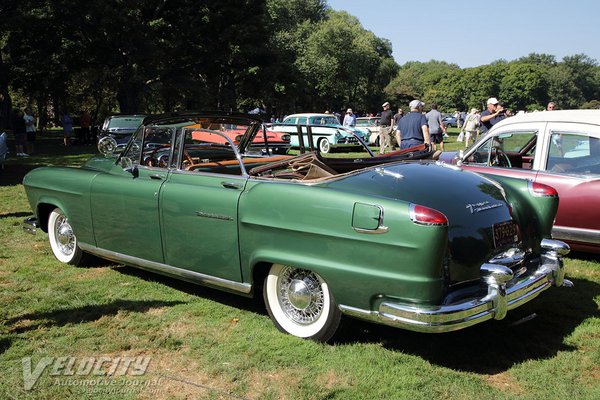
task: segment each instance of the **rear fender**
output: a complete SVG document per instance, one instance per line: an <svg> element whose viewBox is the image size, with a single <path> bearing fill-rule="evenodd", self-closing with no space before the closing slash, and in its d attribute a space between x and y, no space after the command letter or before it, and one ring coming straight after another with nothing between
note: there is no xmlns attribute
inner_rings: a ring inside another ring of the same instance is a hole
<svg viewBox="0 0 600 400"><path fill-rule="evenodd" d="M558 207L559 201L558 196L543 196L534 194L530 188L531 181L522 179L495 175L487 175L492 179L500 183L503 187L505 191L507 199L511 205L512 209L512 215L519 223L521 230L525 230L526 235L522 235L522 237L528 236L532 239L526 244L539 251L540 249L539 245L542 239L547 238L551 238L551 232Z"/></svg>

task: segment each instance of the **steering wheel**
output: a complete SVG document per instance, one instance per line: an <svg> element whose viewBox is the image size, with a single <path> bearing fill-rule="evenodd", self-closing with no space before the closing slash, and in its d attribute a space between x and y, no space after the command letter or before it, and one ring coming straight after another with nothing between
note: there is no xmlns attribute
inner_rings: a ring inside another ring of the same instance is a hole
<svg viewBox="0 0 600 400"><path fill-rule="evenodd" d="M164 154L156 157L157 152L160 150L170 146L169 143L165 145L157 146L152 149L148 155L144 157L144 164L149 166L158 167L162 167L166 168L168 161L168 154L165 159Z"/></svg>
<svg viewBox="0 0 600 400"><path fill-rule="evenodd" d="M490 166L495 166L507 168L511 168L513 166L512 165L508 156L500 149L495 147L491 149Z"/></svg>

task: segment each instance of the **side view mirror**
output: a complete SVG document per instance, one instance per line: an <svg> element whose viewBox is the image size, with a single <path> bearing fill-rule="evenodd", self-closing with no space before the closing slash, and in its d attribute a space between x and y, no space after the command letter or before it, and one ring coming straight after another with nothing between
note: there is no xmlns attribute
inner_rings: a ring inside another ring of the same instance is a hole
<svg viewBox="0 0 600 400"><path fill-rule="evenodd" d="M99 152L105 156L107 156L111 155L116 151L117 147L117 143L115 139L109 136L104 136L106 137L101 138L98 143L98 148Z"/></svg>
<svg viewBox="0 0 600 400"><path fill-rule="evenodd" d="M121 157L120 162L120 164L124 171L128 172L132 174L135 179L139 176L139 171L137 167L138 166L134 166L132 161L131 158L127 157Z"/></svg>

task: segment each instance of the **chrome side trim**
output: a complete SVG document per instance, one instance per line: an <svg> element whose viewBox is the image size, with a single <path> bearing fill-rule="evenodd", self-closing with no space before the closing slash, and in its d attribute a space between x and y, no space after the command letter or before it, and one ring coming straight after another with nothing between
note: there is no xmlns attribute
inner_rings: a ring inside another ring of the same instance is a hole
<svg viewBox="0 0 600 400"><path fill-rule="evenodd" d="M358 233L367 234L381 234L388 233L389 229L389 227L381 225L379 225L376 229L372 230L360 228L353 227L353 230Z"/></svg>
<svg viewBox="0 0 600 400"><path fill-rule="evenodd" d="M222 289L243 294L249 294L253 286L248 283L238 282L179 268L164 264L146 260L99 248L95 246L80 242L79 247L84 251L109 260L122 263L139 268L184 280L193 283Z"/></svg>
<svg viewBox="0 0 600 400"><path fill-rule="evenodd" d="M600 245L600 230L589 229L579 228L574 228L562 226L554 226L552 230L552 236L558 239L563 240L578 242L582 242Z"/></svg>
<svg viewBox="0 0 600 400"><path fill-rule="evenodd" d="M508 311L518 307L535 298L541 293L552 286L559 286L571 287L572 283L565 279L562 255L568 253L568 246L560 241L552 240L543 240L542 245L543 251L536 269L525 276L513 276L513 271L504 266L495 264L482 264L481 269L481 276L480 283L488 289L487 294L480 298L469 298L453 304L438 306L424 306L404 304L392 301L383 301L375 311L360 309L352 306L340 305L340 310L345 314L383 324L419 332L440 333L462 329L492 319L502 320Z"/></svg>

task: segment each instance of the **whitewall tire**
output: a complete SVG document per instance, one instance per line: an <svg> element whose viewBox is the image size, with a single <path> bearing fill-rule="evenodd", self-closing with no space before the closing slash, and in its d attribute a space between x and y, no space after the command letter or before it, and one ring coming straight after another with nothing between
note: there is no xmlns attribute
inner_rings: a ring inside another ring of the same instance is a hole
<svg viewBox="0 0 600 400"><path fill-rule="evenodd" d="M48 235L51 248L54 255L60 262L76 265L80 265L83 257L83 251L79 248L77 239L69 222L63 211L56 207L51 213L48 220Z"/></svg>
<svg viewBox="0 0 600 400"><path fill-rule="evenodd" d="M323 138L319 140L318 144L319 150L323 153L329 153L331 150L331 144L327 138Z"/></svg>
<svg viewBox="0 0 600 400"><path fill-rule="evenodd" d="M268 313L279 330L298 337L320 341L327 341L335 334L341 319L341 313L336 304L326 282L318 275L311 271L278 264L273 264L265 280L263 294Z"/></svg>

